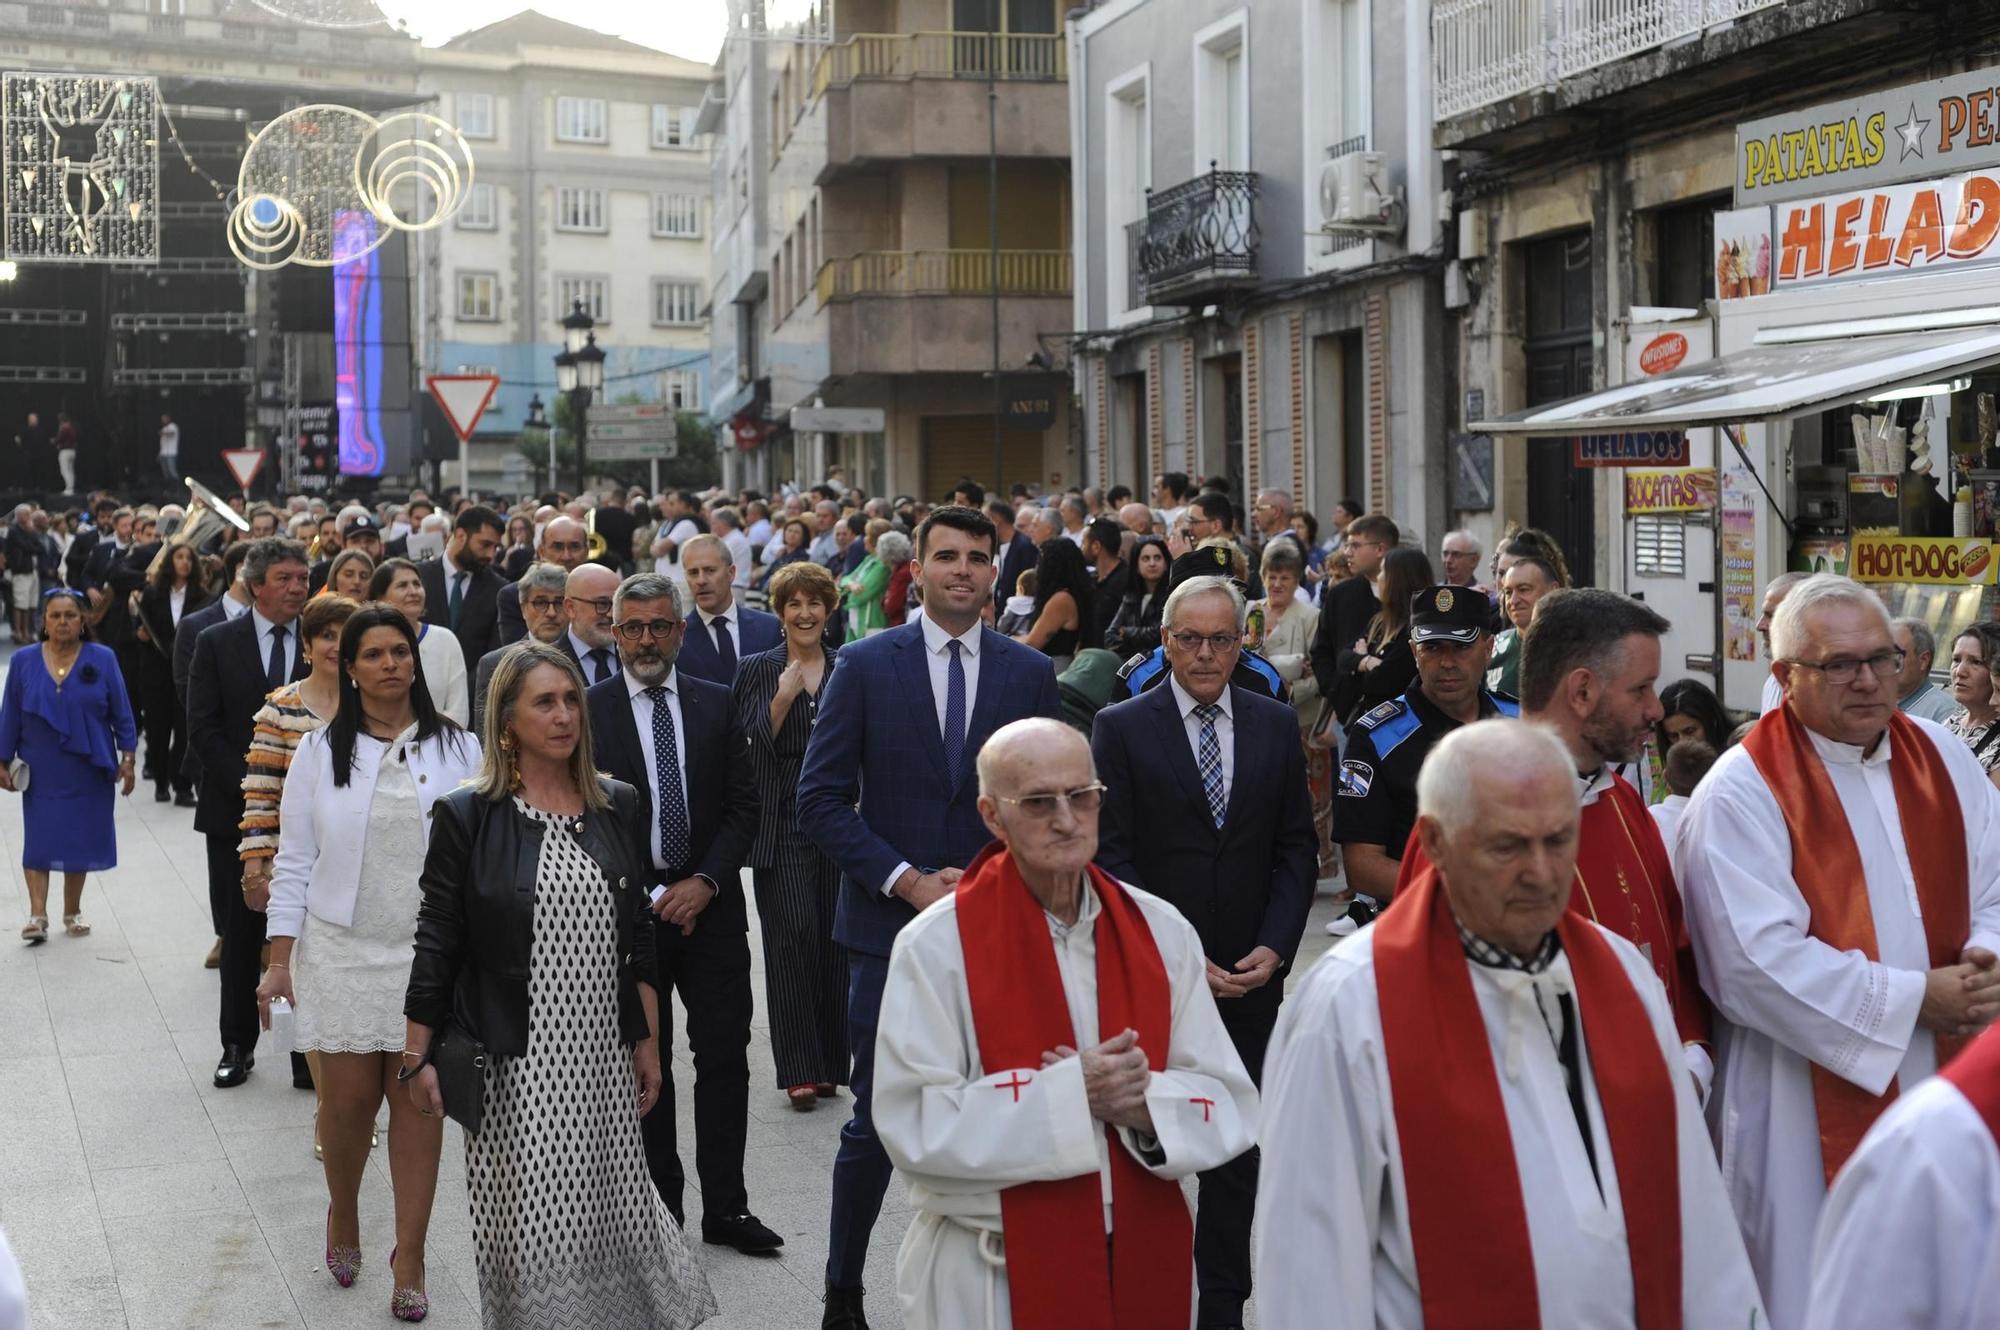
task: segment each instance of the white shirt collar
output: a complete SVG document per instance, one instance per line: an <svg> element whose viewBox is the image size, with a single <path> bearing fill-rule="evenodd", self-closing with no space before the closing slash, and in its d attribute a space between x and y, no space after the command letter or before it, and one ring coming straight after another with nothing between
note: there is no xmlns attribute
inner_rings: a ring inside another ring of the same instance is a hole
<svg viewBox="0 0 2000 1330"><path fill-rule="evenodd" d="M736 629L735 610L733 605L720 613L712 615L697 606L697 612L701 618L704 626L712 628L714 621L720 620L728 624L732 631Z"/></svg>
<svg viewBox="0 0 2000 1330"><path fill-rule="evenodd" d="M249 610L259 641L268 639L273 629L279 626L267 619L255 608L253 603ZM291 623L283 625L289 637L296 624L296 620Z"/></svg>
<svg viewBox="0 0 2000 1330"><path fill-rule="evenodd" d="M1062 939L1077 931L1090 928L1100 911L1100 904L1087 872L1080 888L1078 917L1073 924L1065 924L1051 912L1045 910L1044 914L1053 938Z"/></svg>
<svg viewBox="0 0 2000 1330"><path fill-rule="evenodd" d="M1174 695L1178 711L1183 720L1187 719L1199 703L1180 685L1179 681L1170 674L1169 683ZM1226 686L1217 701L1223 715L1233 720L1233 707L1230 686Z"/></svg>
<svg viewBox="0 0 2000 1330"><path fill-rule="evenodd" d="M1587 778L1579 772L1580 796L1580 803L1587 806L1612 787L1615 777L1614 769L1608 762Z"/></svg>
<svg viewBox="0 0 2000 1330"><path fill-rule="evenodd" d="M947 643L953 638L942 626L925 616L920 624L928 653L943 655L947 650ZM982 625L976 621L971 627L956 637L962 646L964 654L975 658L979 655Z"/></svg>
<svg viewBox="0 0 2000 1330"><path fill-rule="evenodd" d="M665 688L669 693L678 694L677 684L678 678L677 666L670 669L664 680L659 685L649 685L641 682L630 669L622 670L620 677L625 681L628 691L628 698L635 700L647 692L649 688L657 686Z"/></svg>
<svg viewBox="0 0 2000 1330"><path fill-rule="evenodd" d="M1885 764L1890 760L1891 736L1886 730L1872 753L1865 753L1863 747L1834 741L1807 727L1807 732L1815 750L1825 763L1858 766L1871 766Z"/></svg>
<svg viewBox="0 0 2000 1330"><path fill-rule="evenodd" d="M609 646L601 648L594 647L579 637L572 628L565 628L565 632L568 637L571 646L580 660L589 660L591 652L599 649L609 652L615 652L615 647Z"/></svg>

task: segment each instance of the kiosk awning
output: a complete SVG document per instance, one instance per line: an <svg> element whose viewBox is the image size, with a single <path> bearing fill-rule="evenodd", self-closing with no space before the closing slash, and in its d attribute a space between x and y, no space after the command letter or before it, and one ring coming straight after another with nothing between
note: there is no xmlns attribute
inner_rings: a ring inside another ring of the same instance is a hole
<svg viewBox="0 0 2000 1330"><path fill-rule="evenodd" d="M1719 426L1775 420L1949 378L2000 361L2000 328L1983 328L1839 338L1823 342L1757 346L1625 385L1475 423L1471 429L1489 433L1563 436L1616 433L1643 428Z"/></svg>

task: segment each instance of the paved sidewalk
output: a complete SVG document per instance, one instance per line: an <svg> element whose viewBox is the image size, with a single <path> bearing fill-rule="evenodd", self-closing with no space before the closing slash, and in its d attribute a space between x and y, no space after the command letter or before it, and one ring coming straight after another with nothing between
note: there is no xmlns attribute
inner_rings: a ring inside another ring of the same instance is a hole
<svg viewBox="0 0 2000 1330"><path fill-rule="evenodd" d="M49 943L30 949L14 940L26 908L20 870L21 800L0 793L0 863L6 885L0 923L0 1219L26 1273L35 1330L205 1330L388 1326L390 1186L385 1149L373 1153L362 1193L364 1268L353 1289L338 1289L322 1264L325 1179L311 1152L312 1095L292 1088L284 1058L262 1058L247 1086L222 1092L210 1084L217 1055L216 974L201 967L211 936L202 845L187 810L156 804L144 783L118 807L119 869L90 878L83 905L94 935L71 940L56 923ZM747 1171L752 1208L788 1242L779 1258L755 1258L695 1243L723 1310L711 1326L759 1330L818 1327L832 1157L849 1100L844 1096L808 1115L790 1111L775 1087L764 1018L761 946L752 922L758 1013L751 1051L752 1098ZM480 1324L460 1132L449 1126L429 1244L430 1325L449 1330ZM893 1183L870 1250L868 1317L877 1330L900 1327L893 1296L894 1252L909 1218L901 1181ZM692 1070L683 1038L674 1057L682 1150L692 1175ZM1301 962L1324 951L1323 902L1309 927ZM689 1231L699 1233L699 1195L689 1180Z"/></svg>

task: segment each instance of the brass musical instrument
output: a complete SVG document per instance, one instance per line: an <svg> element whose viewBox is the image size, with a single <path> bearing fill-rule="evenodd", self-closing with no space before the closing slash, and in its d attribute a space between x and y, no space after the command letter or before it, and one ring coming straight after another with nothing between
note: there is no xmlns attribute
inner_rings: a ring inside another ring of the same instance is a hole
<svg viewBox="0 0 2000 1330"><path fill-rule="evenodd" d="M189 478L185 481L190 493L186 514L173 536L161 542L161 547L148 568L148 578L171 556L174 549L183 545L194 546L197 552L228 525L246 534L251 530L249 521L197 480Z"/></svg>
<svg viewBox="0 0 2000 1330"><path fill-rule="evenodd" d="M587 560L594 562L601 560L607 548L607 539L596 531L596 517L597 509L593 506L586 515L586 526L588 546Z"/></svg>

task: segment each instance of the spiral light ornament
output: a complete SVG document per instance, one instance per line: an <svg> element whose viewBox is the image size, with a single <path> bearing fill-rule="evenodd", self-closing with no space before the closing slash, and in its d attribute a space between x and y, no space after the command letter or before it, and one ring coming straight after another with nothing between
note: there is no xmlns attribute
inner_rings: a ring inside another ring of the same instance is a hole
<svg viewBox="0 0 2000 1330"><path fill-rule="evenodd" d="M297 209L285 200L266 193L243 197L230 211L226 229L227 240L233 252L247 267L267 271L277 269L291 262L304 233L303 223Z"/></svg>
<svg viewBox="0 0 2000 1330"><path fill-rule="evenodd" d="M469 191L474 175L473 157L467 142L455 127L440 118L422 112L405 112L382 118L360 146L354 162L354 187L383 225L403 232L433 229L454 214Z"/></svg>

